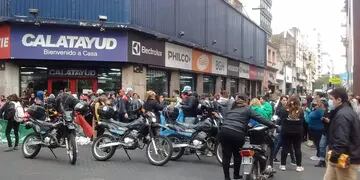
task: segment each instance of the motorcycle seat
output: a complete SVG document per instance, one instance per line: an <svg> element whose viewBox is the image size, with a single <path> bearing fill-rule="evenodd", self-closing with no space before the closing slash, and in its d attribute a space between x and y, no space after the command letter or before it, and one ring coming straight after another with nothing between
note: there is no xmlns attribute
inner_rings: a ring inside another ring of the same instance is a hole
<svg viewBox="0 0 360 180"><path fill-rule="evenodd" d="M128 127L138 123L138 122L139 121L135 120L129 123L125 123L113 120L113 119L108 120L110 121L110 123L114 124L121 127Z"/></svg>
<svg viewBox="0 0 360 180"><path fill-rule="evenodd" d="M192 128L187 128L178 124L167 124L166 126L171 129L176 131L187 132L195 132L196 130Z"/></svg>

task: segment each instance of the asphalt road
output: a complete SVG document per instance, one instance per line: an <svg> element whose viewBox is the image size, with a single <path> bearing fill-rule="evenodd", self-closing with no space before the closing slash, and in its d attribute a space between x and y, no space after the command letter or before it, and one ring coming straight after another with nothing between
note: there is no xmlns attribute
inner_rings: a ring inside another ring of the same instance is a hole
<svg viewBox="0 0 360 180"><path fill-rule="evenodd" d="M204 158L200 161L194 156L186 156L176 162L170 162L162 167L151 166L146 159L144 151L139 150L135 151L130 151L131 160L130 161L122 150L118 150L113 158L108 161L104 162L95 161L91 154L89 146L81 146L79 152L80 156L77 165L73 166L68 163L68 160L64 149L54 150L59 159L55 159L48 149L42 149L38 156L34 159L24 159L20 150L11 152L3 152L6 146L0 145L0 180L92 180L137 180L141 179L158 180L223 180L222 170L214 157ZM300 173L295 171L295 167L289 164L287 171L281 172L278 170L273 179L280 180L321 180L323 176L325 169L314 167L315 162L308 160L314 150L304 146L303 151L303 158L305 171ZM274 167L278 169L278 164Z"/></svg>

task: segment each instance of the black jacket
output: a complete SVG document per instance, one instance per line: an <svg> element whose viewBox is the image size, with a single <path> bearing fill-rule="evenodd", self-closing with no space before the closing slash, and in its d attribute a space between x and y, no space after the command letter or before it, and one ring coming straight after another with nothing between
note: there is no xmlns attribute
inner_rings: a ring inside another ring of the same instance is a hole
<svg viewBox="0 0 360 180"><path fill-rule="evenodd" d="M114 104L116 107L117 114L118 113L123 114L127 113L128 101L119 96L120 97L117 97Z"/></svg>
<svg viewBox="0 0 360 180"><path fill-rule="evenodd" d="M353 110L349 104L346 103L335 109L334 116L330 121L329 132L328 131L329 141L329 149L334 151L336 153L345 153L350 155L350 164L360 164L360 121L357 115Z"/></svg>
<svg viewBox="0 0 360 180"><path fill-rule="evenodd" d="M185 101L181 103L182 105L182 107L184 114L185 117L196 117L197 115L197 111L198 113L197 109L198 109L199 102L198 98L194 95L193 94L189 96Z"/></svg>
<svg viewBox="0 0 360 180"><path fill-rule="evenodd" d="M6 102L0 110L0 119L2 118L9 121L10 120L14 120L15 115L16 111L15 113L15 107L14 103L10 103L9 101L7 102Z"/></svg>
<svg viewBox="0 0 360 180"><path fill-rule="evenodd" d="M63 111L73 111L77 103L81 102L73 96L67 93L62 93L57 96L55 102L56 100L56 106L55 108L58 112L63 113Z"/></svg>
<svg viewBox="0 0 360 180"><path fill-rule="evenodd" d="M298 118L296 119L292 119L289 117L289 113L284 108L281 112L279 118L280 116L281 126L281 133L284 134L303 134L304 113L302 111L300 114Z"/></svg>
<svg viewBox="0 0 360 180"><path fill-rule="evenodd" d="M238 132L242 134L246 134L248 129L248 124L250 120L250 119L254 119L260 123L265 125L269 127L274 127L276 126L272 123L268 121L260 115L255 112L255 111L250 109L250 107L246 106L239 106L233 108L227 112L222 128L230 129L234 131Z"/></svg>
<svg viewBox="0 0 360 180"><path fill-rule="evenodd" d="M145 111L149 111L154 113L158 119L160 116L159 110L160 111L162 111L164 108L164 106L160 104L157 100L149 100L145 102L143 108L144 106Z"/></svg>

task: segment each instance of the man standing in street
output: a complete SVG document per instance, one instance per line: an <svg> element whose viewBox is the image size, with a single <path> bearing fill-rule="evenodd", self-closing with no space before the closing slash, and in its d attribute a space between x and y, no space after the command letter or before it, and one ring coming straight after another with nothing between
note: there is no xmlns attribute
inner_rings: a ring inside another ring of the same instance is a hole
<svg viewBox="0 0 360 180"><path fill-rule="evenodd" d="M330 92L329 108L330 110L334 109L330 122L328 138L329 138L329 147L328 158L329 162L327 168L324 178L324 180L357 180L357 169L360 164L360 121L358 117L351 107L349 101L348 96L345 89L341 88L337 88Z"/></svg>

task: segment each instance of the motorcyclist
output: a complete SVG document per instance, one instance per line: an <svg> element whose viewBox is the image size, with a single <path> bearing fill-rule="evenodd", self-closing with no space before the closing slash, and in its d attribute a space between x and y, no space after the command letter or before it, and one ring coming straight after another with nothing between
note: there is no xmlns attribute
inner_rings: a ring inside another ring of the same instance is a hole
<svg viewBox="0 0 360 180"><path fill-rule="evenodd" d="M183 99L181 103L181 107L183 110L185 118L185 122L193 124L194 123L197 116L197 111L199 103L198 96L197 98L196 94L191 91L191 87L189 86L185 86L182 91Z"/></svg>
<svg viewBox="0 0 360 180"><path fill-rule="evenodd" d="M240 169L241 159L239 152L239 149L244 145L245 141L245 136L247 135L248 125L251 118L269 127L276 127L275 125L259 115L248 106L248 97L245 95L236 95L235 102L230 110L227 113L223 125L219 134L219 140L222 146L223 154L223 169L225 177L225 180L230 180L229 167L230 169L230 160L233 154L234 158L234 179L240 179L242 178L239 173Z"/></svg>
<svg viewBox="0 0 360 180"><path fill-rule="evenodd" d="M60 113L64 113L66 111L73 111L76 104L80 102L80 101L73 96L72 96L70 91L64 91L63 93L59 94L56 98L55 102L55 106L56 110Z"/></svg>

